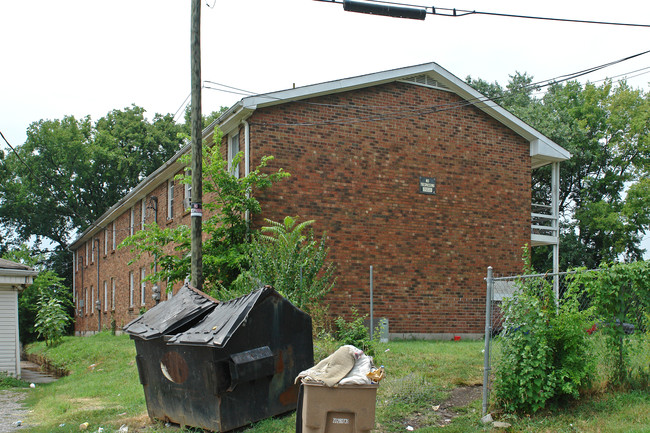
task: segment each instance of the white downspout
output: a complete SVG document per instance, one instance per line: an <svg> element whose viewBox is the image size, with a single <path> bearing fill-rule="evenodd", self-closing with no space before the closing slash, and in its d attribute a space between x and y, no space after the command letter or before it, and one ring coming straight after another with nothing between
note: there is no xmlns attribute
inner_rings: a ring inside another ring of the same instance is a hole
<svg viewBox="0 0 650 433"><path fill-rule="evenodd" d="M248 123L245 119L242 122L244 126L244 150L245 156L244 154L245 164L245 176L248 176L250 172L250 128ZM249 211L246 211L245 216L246 221L249 222L250 218ZM247 191L247 198L251 197L250 196L250 191Z"/></svg>

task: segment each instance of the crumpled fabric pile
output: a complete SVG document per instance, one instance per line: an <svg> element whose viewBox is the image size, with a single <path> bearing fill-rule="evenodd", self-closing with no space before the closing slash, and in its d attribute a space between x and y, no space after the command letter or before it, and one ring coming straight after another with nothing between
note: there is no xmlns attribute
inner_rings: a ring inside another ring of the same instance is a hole
<svg viewBox="0 0 650 433"><path fill-rule="evenodd" d="M351 345L346 345L341 347L313 367L301 372L297 377L295 382L301 381L304 383L319 383L331 387L342 385L368 385L373 383L373 380L367 375L375 369L372 357L365 355L363 351Z"/></svg>

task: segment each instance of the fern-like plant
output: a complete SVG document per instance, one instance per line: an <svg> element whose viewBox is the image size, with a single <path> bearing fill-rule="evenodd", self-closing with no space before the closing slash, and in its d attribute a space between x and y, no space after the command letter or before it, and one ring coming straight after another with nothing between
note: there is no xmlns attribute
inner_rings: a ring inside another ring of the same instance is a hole
<svg viewBox="0 0 650 433"><path fill-rule="evenodd" d="M261 284L270 284L295 305L307 311L324 297L326 293L330 291L334 284L333 274L336 267L331 263L326 263L328 249L325 245L324 236L319 240L315 239L313 230L306 231L314 224L313 220L298 222L297 218L288 216L281 222L264 219L269 225L262 228L252 243L249 252L249 259L250 269L241 275L240 284L253 288Z"/></svg>

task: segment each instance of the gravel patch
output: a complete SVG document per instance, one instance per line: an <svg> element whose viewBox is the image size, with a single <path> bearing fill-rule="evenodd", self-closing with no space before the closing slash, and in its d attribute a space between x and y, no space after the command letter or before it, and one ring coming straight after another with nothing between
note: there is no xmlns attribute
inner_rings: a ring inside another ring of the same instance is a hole
<svg viewBox="0 0 650 433"><path fill-rule="evenodd" d="M5 390L0 390L0 433L8 433L20 431L26 427L25 420L28 411L22 404L22 402L26 396L26 393L21 391ZM15 426L16 421L22 421L22 426Z"/></svg>

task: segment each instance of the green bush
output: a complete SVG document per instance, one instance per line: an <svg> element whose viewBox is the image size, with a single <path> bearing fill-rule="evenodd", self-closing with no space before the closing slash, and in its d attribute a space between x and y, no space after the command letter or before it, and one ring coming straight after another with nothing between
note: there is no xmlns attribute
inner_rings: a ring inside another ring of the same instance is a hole
<svg viewBox="0 0 650 433"><path fill-rule="evenodd" d="M0 389L17 388L24 388L30 385L26 382L16 378L17 377L10 376L5 372L0 372Z"/></svg>
<svg viewBox="0 0 650 433"><path fill-rule="evenodd" d="M370 334L364 323L365 316L360 316L357 310L352 307L352 317L350 321L346 321L343 317L339 316L334 321L336 329L336 339L344 345L352 345L362 350L369 356L375 356L375 341L370 338Z"/></svg>
<svg viewBox="0 0 650 433"><path fill-rule="evenodd" d="M65 334L65 328L67 324L71 319L67 313L62 301L54 297L49 297L43 294L38 302L39 309L36 316L36 321L34 327L39 337L44 339L48 346L58 344Z"/></svg>
<svg viewBox="0 0 650 433"><path fill-rule="evenodd" d="M591 311L580 311L577 299L569 293L557 304L552 287L545 279L523 279L513 297L504 300L502 307L505 319L502 343L502 358L496 367L494 390L497 402L506 412L518 412L533 413L547 406L549 402L569 397L578 398L581 389L591 383L596 367L589 337L585 331L589 323Z"/></svg>

